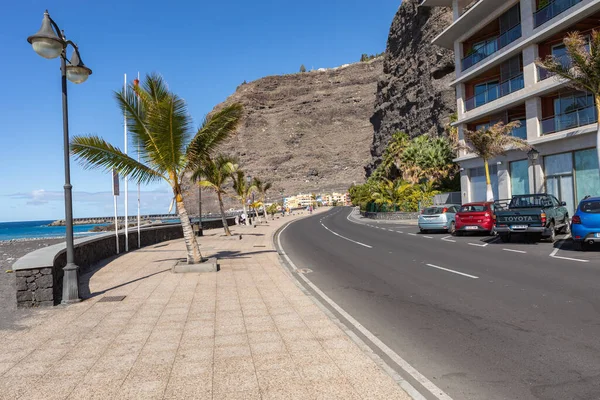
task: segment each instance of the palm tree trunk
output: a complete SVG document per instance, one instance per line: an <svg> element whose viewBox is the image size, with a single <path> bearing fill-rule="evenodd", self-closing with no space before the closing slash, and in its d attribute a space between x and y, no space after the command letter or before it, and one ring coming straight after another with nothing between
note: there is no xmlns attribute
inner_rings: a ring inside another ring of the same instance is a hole
<svg viewBox="0 0 600 400"><path fill-rule="evenodd" d="M176 195L176 201L177 211L180 218L181 223L183 231L184 239L186 245L187 255L187 260L188 264L193 264L202 262L202 257L186 210L181 195Z"/></svg>
<svg viewBox="0 0 600 400"><path fill-rule="evenodd" d="M217 192L217 193L222 220L222 221L226 236L231 236L231 233L227 223L227 219L225 215L224 207L222 199L222 196L220 192Z"/></svg>
<svg viewBox="0 0 600 400"><path fill-rule="evenodd" d="M494 201L494 197L493 190L491 184L490 174L489 171L488 160L484 158L484 165L486 177L486 201Z"/></svg>

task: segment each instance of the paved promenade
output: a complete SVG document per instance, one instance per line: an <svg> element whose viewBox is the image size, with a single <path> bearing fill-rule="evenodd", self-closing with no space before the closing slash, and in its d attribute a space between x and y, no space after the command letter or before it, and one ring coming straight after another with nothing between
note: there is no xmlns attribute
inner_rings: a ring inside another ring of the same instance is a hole
<svg viewBox="0 0 600 400"><path fill-rule="evenodd" d="M299 288L279 262L279 257L272 245L272 234L279 227L297 216L288 216L254 228L234 227L233 232L243 234L243 240L224 238L221 230L210 230L200 239L203 256L218 256L221 269L218 273L194 274L172 274L169 269L177 260L185 257L183 240L173 241L130 252L109 262L95 272L81 278L92 297L78 304L37 311L0 332L2 347L0 354L0 399L286 399L409 399L408 395L367 355ZM127 296L120 302L98 302L108 296Z"/></svg>

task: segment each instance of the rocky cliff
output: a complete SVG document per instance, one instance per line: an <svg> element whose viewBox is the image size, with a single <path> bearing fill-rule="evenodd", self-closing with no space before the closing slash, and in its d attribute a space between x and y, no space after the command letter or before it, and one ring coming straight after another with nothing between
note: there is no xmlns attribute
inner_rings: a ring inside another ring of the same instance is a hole
<svg viewBox="0 0 600 400"><path fill-rule="evenodd" d="M404 0L392 23L388 40L382 75L378 83L375 111L371 118L374 130L374 134L371 149L372 160L366 168L368 176L380 162L381 156L392 134L397 131L404 131L412 137L427 133L442 134L451 114L455 113L456 105L454 89L448 85L454 78L454 52L431 44L432 39L453 21L451 10L446 8L417 7L421 0Z"/></svg>
<svg viewBox="0 0 600 400"><path fill-rule="evenodd" d="M372 160L369 149L373 136L373 128L368 119L373 115L377 85L383 70L382 57L370 61L341 66L336 68L279 76L271 76L240 85L226 101L215 108L234 102L243 103L245 110L245 117L238 134L230 139L222 148L223 152L238 156L241 165L248 174L274 183L269 197L281 199L281 191L288 195L300 192L314 192L334 190L346 190L354 182L364 182L364 167ZM198 195L195 188L185 192L190 214L196 214L198 209ZM204 211L217 211L215 199L206 189L203 193ZM238 206L229 200L226 208Z"/></svg>

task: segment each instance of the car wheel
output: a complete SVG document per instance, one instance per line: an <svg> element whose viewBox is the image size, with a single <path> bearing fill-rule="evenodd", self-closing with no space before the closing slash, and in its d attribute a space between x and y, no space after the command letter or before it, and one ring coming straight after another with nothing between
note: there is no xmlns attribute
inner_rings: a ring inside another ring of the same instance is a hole
<svg viewBox="0 0 600 400"><path fill-rule="evenodd" d="M420 228L420 233L424 234L429 232L425 229Z"/></svg>
<svg viewBox="0 0 600 400"><path fill-rule="evenodd" d="M551 222L548 228L550 232L550 237L549 235L547 239L552 243L553 243L556 241L556 237L555 226L553 222Z"/></svg>
<svg viewBox="0 0 600 400"><path fill-rule="evenodd" d="M499 234L500 238L503 243L507 243L510 242L511 236L510 234Z"/></svg>
<svg viewBox="0 0 600 400"><path fill-rule="evenodd" d="M449 228L448 229L448 234L449 232L452 236L456 231L455 223L456 222L452 221Z"/></svg>
<svg viewBox="0 0 600 400"><path fill-rule="evenodd" d="M461 231L456 230L451 234L454 236L463 236L463 232Z"/></svg>

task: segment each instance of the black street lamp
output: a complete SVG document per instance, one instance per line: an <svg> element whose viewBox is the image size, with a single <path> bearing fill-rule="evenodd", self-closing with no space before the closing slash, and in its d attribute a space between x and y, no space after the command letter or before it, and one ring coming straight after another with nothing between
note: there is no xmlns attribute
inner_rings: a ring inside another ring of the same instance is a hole
<svg viewBox="0 0 600 400"><path fill-rule="evenodd" d="M78 271L79 267L75 264L74 257L72 200L72 186L70 182L70 172L67 89L67 79L75 84L84 83L93 72L83 64L76 44L66 38L64 33L50 17L47 9L44 14L41 28L36 34L26 38L36 53L47 59L61 58L61 72L62 94L64 154L64 162L65 182L64 186L66 239L66 264L64 268L62 304L68 304L80 301L78 290ZM70 60L66 57L66 50L69 44L74 50Z"/></svg>
<svg viewBox="0 0 600 400"><path fill-rule="evenodd" d="M536 177L536 169L537 161L539 157L539 151L538 151L534 148L532 148L527 154L528 158L531 162L533 167L533 178L534 194L538 193L537 192Z"/></svg>

